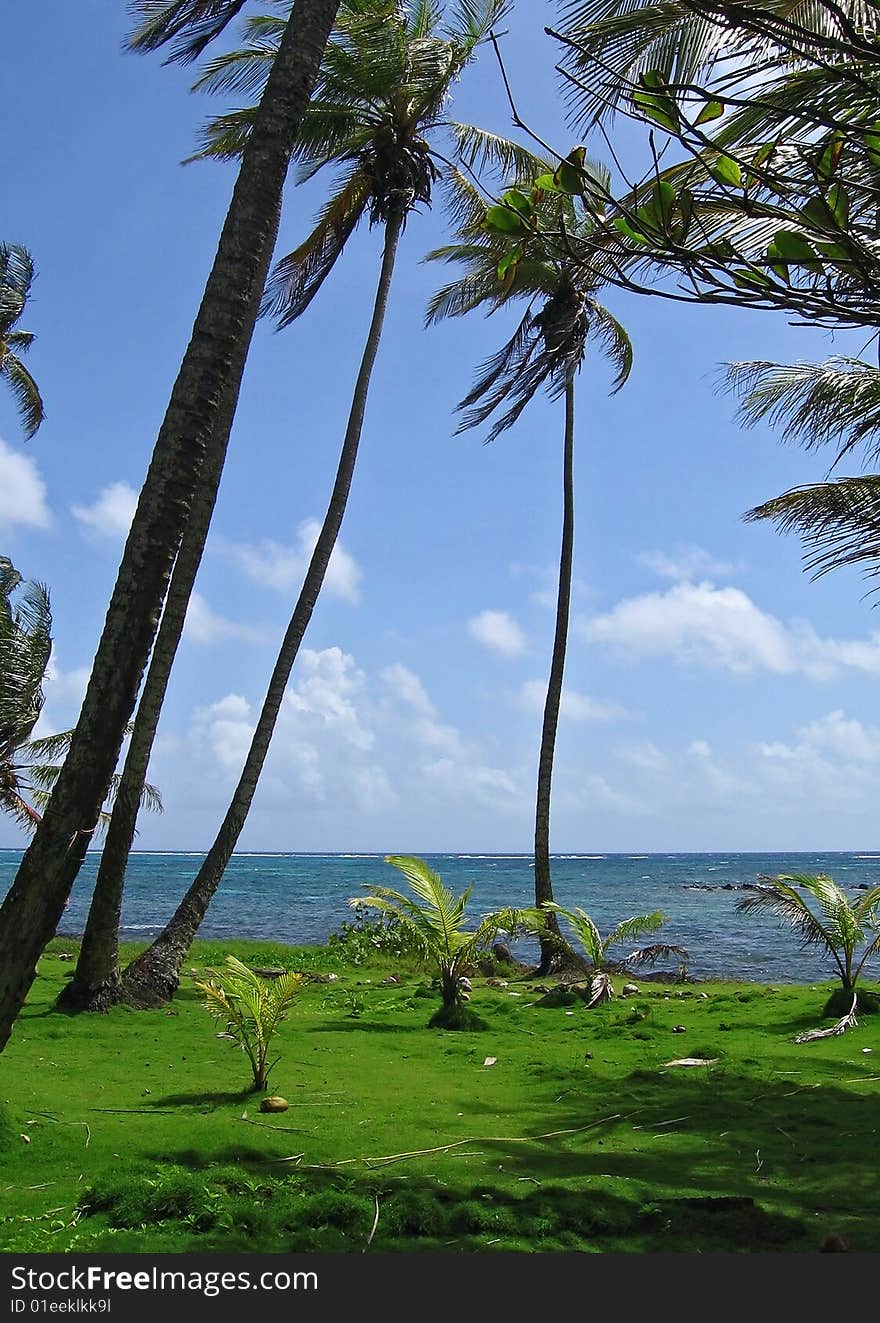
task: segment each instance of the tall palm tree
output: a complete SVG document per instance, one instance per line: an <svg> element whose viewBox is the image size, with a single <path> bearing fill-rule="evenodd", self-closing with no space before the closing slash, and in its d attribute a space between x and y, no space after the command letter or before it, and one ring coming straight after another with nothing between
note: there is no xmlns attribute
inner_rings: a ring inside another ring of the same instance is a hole
<svg viewBox="0 0 880 1323"><path fill-rule="evenodd" d="M503 10L504 0L457 0L446 17L438 4L364 3L341 17L325 55L313 103L305 117L297 154L302 179L330 166L340 172L334 190L307 239L276 265L263 306L286 327L306 310L360 222L383 227L383 253L373 311L355 387L335 480L325 518L277 658L243 769L219 832L187 894L159 937L124 973L121 994L133 1005L156 1005L170 998L178 984L182 963L220 881L250 809L295 659L317 600L346 509L362 432L371 376L381 337L400 238L408 217L420 206L430 205L434 183L447 167L442 147L468 153L509 153L515 149L470 126L452 125L445 119L450 90ZM249 48L217 59L201 81L212 90L258 87L270 62L279 27L271 17L251 23ZM206 154L223 157L239 153L250 132L251 111L216 118L207 132Z"/></svg>
<svg viewBox="0 0 880 1323"><path fill-rule="evenodd" d="M274 61L246 147L208 281L154 451L123 554L88 687L67 758L42 821L0 909L0 1052L5 1046L34 977L37 959L56 927L111 780L155 633L169 577L205 461L225 452L228 436L221 425L223 402L236 400L275 240L280 202L290 157L340 0L296 0ZM146 20L130 42L135 49L155 49L171 42L171 58L191 59L243 9L246 0L137 0L134 12Z"/></svg>
<svg viewBox="0 0 880 1323"><path fill-rule="evenodd" d="M540 205L545 223L523 229L515 261L511 261L510 238L478 223L486 214L473 188L462 178L458 179L463 225L461 242L436 251L431 257L462 265L464 277L440 290L429 304L429 323L481 307L491 312L506 303L526 301L525 313L507 343L484 363L474 387L458 407L464 412L460 431L486 423L494 413L497 417L488 434L490 442L514 424L541 387L546 387L551 398L564 400L562 463L563 515L553 649L543 716L537 780L534 845L535 896L538 907L553 900L550 855L551 788L569 627L574 537L575 381L591 339L598 342L617 368L612 393L624 385L632 365L632 347L624 328L595 297L595 286L569 255L566 234L576 243L587 238L594 223L589 209L568 193L549 191ZM541 965L544 972L559 961L559 941L543 939ZM531 179L548 179L549 166L533 157ZM514 211L526 196L515 188L506 195ZM560 936L552 911L547 920L553 938ZM595 167L584 167L603 182L605 173Z"/></svg>
<svg viewBox="0 0 880 1323"><path fill-rule="evenodd" d="M0 243L0 375L8 385L15 399L27 437L32 438L44 419L44 407L37 384L21 360L21 355L29 350L35 337L32 333L19 329L18 325L29 297L34 274L33 260L28 250L21 246Z"/></svg>

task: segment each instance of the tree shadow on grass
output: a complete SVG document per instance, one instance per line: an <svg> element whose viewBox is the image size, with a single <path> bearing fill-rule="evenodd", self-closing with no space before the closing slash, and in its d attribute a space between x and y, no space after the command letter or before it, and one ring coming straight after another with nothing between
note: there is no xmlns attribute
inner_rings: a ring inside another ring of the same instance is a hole
<svg viewBox="0 0 880 1323"><path fill-rule="evenodd" d="M190 1107L202 1108L214 1104L239 1104L254 1100L258 1100L264 1095L250 1088L234 1091L203 1091L162 1095L145 1100L147 1106L156 1108L177 1107L185 1108Z"/></svg>
<svg viewBox="0 0 880 1323"><path fill-rule="evenodd" d="M749 1200L769 1215L793 1217L818 1244L828 1230L842 1230L854 1249L874 1250L880 1247L880 1141L877 1136L876 1099L842 1090L832 1083L797 1085L791 1080L758 1080L725 1072L636 1072L602 1096L563 1099L552 1109L554 1124L540 1124L547 1138L538 1137L533 1105L521 1132L527 1142L495 1146L507 1173L519 1179L553 1182L561 1179L584 1182L587 1189L623 1183L644 1200L694 1213L693 1200L721 1199L712 1209L731 1209L730 1200ZM605 1122L592 1129L551 1137L547 1132L591 1126L593 1120Z"/></svg>
<svg viewBox="0 0 880 1323"><path fill-rule="evenodd" d="M352 1018L344 1020L329 1020L319 1025L310 1026L305 1029L305 1033L331 1033L372 1032L386 1034L397 1034L422 1033L427 1025L397 1024L384 1021L373 1021L360 1018Z"/></svg>

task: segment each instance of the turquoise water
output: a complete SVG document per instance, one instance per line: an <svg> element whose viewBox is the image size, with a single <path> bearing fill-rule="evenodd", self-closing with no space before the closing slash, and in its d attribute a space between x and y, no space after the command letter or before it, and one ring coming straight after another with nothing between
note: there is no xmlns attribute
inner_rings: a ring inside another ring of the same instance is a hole
<svg viewBox="0 0 880 1323"><path fill-rule="evenodd" d="M693 974L703 977L718 975L765 981L809 981L834 975L813 947L804 952L795 936L764 916L745 919L734 911L740 888L762 874L826 872L849 889L880 882L880 854L732 854L576 855L553 857L554 892L559 903L583 906L603 929L628 916L661 908L670 918L661 938L689 948ZM379 855L257 854L235 854L202 928L202 936L263 938L294 944L320 943L352 915L345 901L373 881L395 886L402 878ZM168 918L201 863L201 854L132 853L123 910L123 937L136 940L153 936ZM503 906L532 903L532 862L528 856L450 854L424 856L455 892L471 885L473 915ZM71 936L83 930L98 860L92 853L81 871L58 931ZM0 895L4 895L13 878L21 853L0 850Z"/></svg>

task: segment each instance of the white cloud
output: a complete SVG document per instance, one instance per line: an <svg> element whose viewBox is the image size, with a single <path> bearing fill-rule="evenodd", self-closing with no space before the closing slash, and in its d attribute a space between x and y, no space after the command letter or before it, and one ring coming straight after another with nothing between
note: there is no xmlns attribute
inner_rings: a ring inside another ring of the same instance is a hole
<svg viewBox="0 0 880 1323"><path fill-rule="evenodd" d="M848 718L842 710L837 709L822 717L799 728L797 734L800 741L815 748L825 749L845 759L860 762L874 762L880 759L880 727L864 726L858 719Z"/></svg>
<svg viewBox="0 0 880 1323"><path fill-rule="evenodd" d="M513 773L489 764L478 744L441 720L419 676L399 663L384 669L372 684L350 655L335 646L321 651L301 650L294 678L284 698L259 793L261 804L300 813L310 807L315 811L378 817L403 800L414 809L435 812L439 801L472 809L476 805L520 812L525 806ZM232 693L194 713L189 744L215 778L229 784L241 768L254 728L256 706L240 695Z"/></svg>
<svg viewBox="0 0 880 1323"><path fill-rule="evenodd" d="M355 664L354 659L336 646L319 652L309 649L302 649L297 660L294 682L284 698L286 713L304 733L313 734L317 731L332 730L347 744L359 750L369 750L375 742L375 736L359 715L355 701L364 684L364 674Z"/></svg>
<svg viewBox="0 0 880 1323"><path fill-rule="evenodd" d="M65 670L59 664L57 651L53 651L47 666L43 683L45 702L38 722L32 734L32 738L41 738L72 727L76 722L90 677L90 668L86 666Z"/></svg>
<svg viewBox="0 0 880 1323"><path fill-rule="evenodd" d="M88 530L99 535L118 539L127 537L138 500L138 495L130 485L122 480L110 484L102 489L96 500L90 505L72 505L71 510L76 519Z"/></svg>
<svg viewBox="0 0 880 1323"><path fill-rule="evenodd" d="M671 554L657 550L640 553L635 557L638 564L661 577L677 581L707 578L723 578L735 573L739 567L731 563L720 560L699 546L677 546Z"/></svg>
<svg viewBox="0 0 880 1323"><path fill-rule="evenodd" d="M468 621L468 632L476 641L505 657L514 657L522 654L526 648L526 639L520 627L509 613L496 610L485 610Z"/></svg>
<svg viewBox="0 0 880 1323"><path fill-rule="evenodd" d="M636 769L647 771L666 771L671 763L668 756L651 741L641 741L618 746L615 750L616 756Z"/></svg>
<svg viewBox="0 0 880 1323"><path fill-rule="evenodd" d="M801 674L815 680L826 680L847 669L874 674L880 673L880 632L865 640L838 640L820 637L807 622L797 621L787 624L760 609L742 590L733 587L717 588L709 582L696 584L683 583L666 590L620 601L609 613L578 622L578 630L588 641L610 645L633 657L666 656L683 663L699 664L745 674L764 671L780 675Z"/></svg>
<svg viewBox="0 0 880 1323"><path fill-rule="evenodd" d="M528 595L528 600L537 605L552 609L557 605L559 569L558 565L542 565L514 562L509 566L511 576L517 579L530 581L537 585ZM573 575L571 586L572 599L592 595L593 589L582 579Z"/></svg>
<svg viewBox="0 0 880 1323"><path fill-rule="evenodd" d="M410 670L402 664L397 663L380 671L380 677L395 695L400 700L421 714L427 716L434 716L435 709L420 679Z"/></svg>
<svg viewBox="0 0 880 1323"><path fill-rule="evenodd" d="M250 703L241 695L230 693L214 703L197 709L194 714L191 742L195 751L207 755L209 760L224 769L237 772L241 769L251 741L255 723Z"/></svg>
<svg viewBox="0 0 880 1323"><path fill-rule="evenodd" d="M626 710L616 703L599 701L576 691L564 689L560 707L560 714L562 718L577 722L592 721L606 722L620 719L626 715ZM540 679L524 682L517 694L517 701L520 706L537 713L543 712L548 684Z"/></svg>
<svg viewBox="0 0 880 1323"><path fill-rule="evenodd" d="M317 520L309 519L302 523L297 530L297 544L291 545L267 539L256 545L228 543L223 544L247 575L264 586L286 592L300 588L317 541L321 526ZM338 540L330 557L322 591L353 604L360 600L360 582L364 573L351 555Z"/></svg>
<svg viewBox="0 0 880 1323"><path fill-rule="evenodd" d="M48 528L51 524L51 517L46 501L46 490L36 462L33 458L14 450L0 438L0 530L6 530L16 525L40 529Z"/></svg>
<svg viewBox="0 0 880 1323"><path fill-rule="evenodd" d="M202 645L212 645L228 639L239 639L256 643L263 641L261 633L254 628L231 621L213 611L202 595L197 592L193 592L189 601L184 628L184 636L191 642Z"/></svg>

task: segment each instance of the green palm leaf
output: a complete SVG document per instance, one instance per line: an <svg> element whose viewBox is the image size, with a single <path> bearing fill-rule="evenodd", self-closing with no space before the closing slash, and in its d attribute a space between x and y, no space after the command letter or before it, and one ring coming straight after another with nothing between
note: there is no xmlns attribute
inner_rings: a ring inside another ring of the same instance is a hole
<svg viewBox="0 0 880 1323"><path fill-rule="evenodd" d="M771 520L781 533L798 532L805 543L805 567L815 579L842 567L859 565L870 578L880 575L880 476L872 474L795 488L754 508L744 516L747 521Z"/></svg>
<svg viewBox="0 0 880 1323"><path fill-rule="evenodd" d="M363 215L371 194L370 182L363 169L355 169L344 182L341 188L325 205L311 234L298 248L277 263L267 285L262 312L277 316L280 327L288 325L305 311L335 264Z"/></svg>
<svg viewBox="0 0 880 1323"><path fill-rule="evenodd" d="M188 63L196 59L225 29L240 13L248 0L135 0L131 7L135 17L142 21L128 39L129 48L136 51L153 51L168 45L171 51L166 62Z"/></svg>
<svg viewBox="0 0 880 1323"><path fill-rule="evenodd" d="M732 363L727 368L726 385L739 398L738 421L749 427L763 421L780 428L783 440L796 442L808 450L829 445L836 447L835 465L854 448L866 442L866 459L873 461L880 457L880 371L860 359L838 356L821 363L800 363L785 365L764 361Z"/></svg>
<svg viewBox="0 0 880 1323"><path fill-rule="evenodd" d="M33 261L28 250L20 246L0 243L0 374L9 388L17 405L27 439L33 437L45 418L44 406L36 381L21 360L20 355L29 351L35 337L32 333L15 329L27 303L34 275Z"/></svg>

